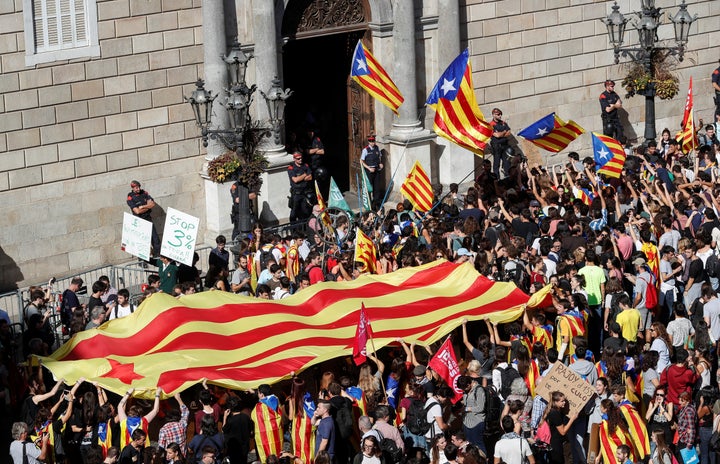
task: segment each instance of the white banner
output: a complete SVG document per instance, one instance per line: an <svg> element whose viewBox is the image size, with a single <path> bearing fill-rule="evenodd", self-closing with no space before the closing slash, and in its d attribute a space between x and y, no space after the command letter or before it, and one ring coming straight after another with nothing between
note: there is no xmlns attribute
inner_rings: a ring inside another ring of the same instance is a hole
<svg viewBox="0 0 720 464"><path fill-rule="evenodd" d="M192 264L196 240L199 224L199 219L190 215L174 209L175 208L168 208L164 229L161 250L161 255L165 256L180 263L191 266Z"/></svg>
<svg viewBox="0 0 720 464"><path fill-rule="evenodd" d="M153 226L151 222L128 213L124 212L123 224L121 242L121 250L146 261L150 259L151 244L152 228Z"/></svg>

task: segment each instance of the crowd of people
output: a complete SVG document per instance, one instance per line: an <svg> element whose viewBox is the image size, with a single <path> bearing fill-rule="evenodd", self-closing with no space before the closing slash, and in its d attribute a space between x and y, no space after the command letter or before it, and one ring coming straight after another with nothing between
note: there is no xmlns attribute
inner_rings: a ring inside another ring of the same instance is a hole
<svg viewBox="0 0 720 464"><path fill-rule="evenodd" d="M658 142L629 152L620 178L597 176L594 160L571 152L561 169L529 165L525 158L511 154L501 179L486 159L473 185L461 193L454 183L446 194L437 186L433 210L418 214L407 201L387 210L364 213L356 218L339 217L332 231L323 225L323 211L316 207L305 228L286 236L264 232L260 226L230 245L219 235L204 276L196 266L179 265L162 256L152 262L159 270L149 278L141 300L161 291L181 298L197 291L224 291L257 298L282 299L321 282L353 280L367 273L383 274L441 259L473 267L489 280L512 282L529 294L551 285L550 298L514 322L498 326L486 321L461 321L454 338L462 372L456 384L465 394L454 403L454 390L427 366L434 347L419 347L404 340L370 355L367 363L355 368L340 360L299 374L290 381L249 391L233 391L206 384L161 401L162 391L158 389L153 403L133 398L132 389L121 398L83 379L66 387L62 378L56 382L33 355L47 355L57 341L48 326L47 289L32 288L24 315L23 346L15 346L4 321L0 321L3 364L0 368L0 412L4 448L15 462L124 463L232 462L354 464L528 462L660 463L689 462L694 451L702 464L714 464L719 447L718 342L720 338L720 264L716 249L720 235L720 189L716 157L720 149L716 123L703 128L697 153L684 154L668 133ZM106 276L91 285L89 302L81 304L75 293L84 283L77 277L62 295L61 320L67 335L94 328L138 310L128 289L115 289ZM597 394L580 410L570 414L566 394L556 390L546 397L535 393L542 379L558 362L567 366L593 387ZM375 260L357 259L352 241L360 229L376 246ZM12 363L12 350L21 350L28 360L21 367Z"/></svg>

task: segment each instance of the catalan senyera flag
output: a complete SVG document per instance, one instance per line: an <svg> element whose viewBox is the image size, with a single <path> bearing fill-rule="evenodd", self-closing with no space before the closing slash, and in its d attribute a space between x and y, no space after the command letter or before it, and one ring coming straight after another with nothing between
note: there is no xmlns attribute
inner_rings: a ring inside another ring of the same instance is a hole
<svg viewBox="0 0 720 464"><path fill-rule="evenodd" d="M457 386L457 380L460 375L460 371L450 338L448 337L428 363L428 367L432 368L453 390L455 394L451 401L454 404L463 397L463 390Z"/></svg>
<svg viewBox="0 0 720 464"><path fill-rule="evenodd" d="M680 141L682 151L685 153L689 153L695 149L698 145L694 123L693 115L694 111L691 107L687 121L683 124L682 129L676 136L676 139Z"/></svg>
<svg viewBox="0 0 720 464"><path fill-rule="evenodd" d="M593 132L592 135L594 160L596 164L596 169L599 174L604 174L610 177L619 178L623 169L626 157L625 151L620 143L611 137Z"/></svg>
<svg viewBox="0 0 720 464"><path fill-rule="evenodd" d="M273 384L326 360L352 355L360 306L364 303L368 319L373 322L374 344L378 350L400 337L424 346L440 340L460 325L463 319L480 320L487 318L496 323L510 322L521 316L529 297L511 283L492 281L479 274L470 263L456 264L439 260L418 267L404 268L384 275L365 275L349 282L321 282L282 300L265 300L224 292L203 292L177 299L162 293L151 295L129 316L109 321L98 328L80 332L50 356L42 358L43 364L58 378L64 378L70 385L82 377L122 396L130 387L136 390L135 396L154 400L155 387L160 386L166 398L207 379L209 383L232 389L254 388L263 383Z"/></svg>
<svg viewBox="0 0 720 464"><path fill-rule="evenodd" d="M351 66L351 77L372 96L388 107L397 115L399 106L403 103L404 99L397 87L385 70L364 45L360 39L355 49Z"/></svg>
<svg viewBox="0 0 720 464"><path fill-rule="evenodd" d="M368 272L375 273L377 266L377 253L375 245L369 237L359 228L356 229L357 234L355 242L355 261L364 263Z"/></svg>
<svg viewBox="0 0 720 464"><path fill-rule="evenodd" d="M266 462L267 457L271 454L279 456L282 450L282 418L281 414L262 402L258 402L251 413L251 417L254 423L255 431L255 438L258 457L262 462Z"/></svg>
<svg viewBox="0 0 720 464"><path fill-rule="evenodd" d="M439 135L481 156L485 147L492 134L492 127L486 121L476 101L469 58L469 52L466 48L448 67L443 73L425 102L435 110L434 131Z"/></svg>
<svg viewBox="0 0 720 464"><path fill-rule="evenodd" d="M572 120L565 122L554 113L551 113L519 132L518 134L535 145L550 152L557 153L564 149L573 141L586 131Z"/></svg>
<svg viewBox="0 0 720 464"><path fill-rule="evenodd" d="M432 208L433 196L433 192L428 175L422 167L420 163L416 160L414 165L401 186L401 192L411 203L416 211L427 212Z"/></svg>
<svg viewBox="0 0 720 464"><path fill-rule="evenodd" d="M372 336L372 330L368 319L367 318L364 304L361 305L355 339L356 341L353 351L353 359L357 367L367 361L367 353L366 348L367 342Z"/></svg>

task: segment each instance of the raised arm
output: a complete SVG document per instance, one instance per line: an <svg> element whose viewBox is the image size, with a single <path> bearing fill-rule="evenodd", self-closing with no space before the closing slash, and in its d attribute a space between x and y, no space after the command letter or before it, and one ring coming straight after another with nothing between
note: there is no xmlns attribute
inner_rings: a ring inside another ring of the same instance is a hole
<svg viewBox="0 0 720 464"><path fill-rule="evenodd" d="M154 403L153 408L149 413L144 416L148 423L152 421L156 416L159 411L160 403L160 396L162 393L162 388L158 387L155 394L155 399Z"/></svg>
<svg viewBox="0 0 720 464"><path fill-rule="evenodd" d="M121 399L118 405L117 412L118 412L117 417L117 421L121 422L127 419L126 411L125 410L127 402L129 398L132 394L134 392L134 388L130 388L126 393Z"/></svg>
<svg viewBox="0 0 720 464"><path fill-rule="evenodd" d="M367 357L377 364L378 370L381 374L384 373L385 367L384 363L373 354L369 353L368 352Z"/></svg>
<svg viewBox="0 0 720 464"><path fill-rule="evenodd" d="M64 383L64 379L59 379L56 383L54 387L48 392L44 394L35 395L32 397L32 401L37 404L50 398L56 395L60 388ZM40 372L42 372L42 368L40 368Z"/></svg>

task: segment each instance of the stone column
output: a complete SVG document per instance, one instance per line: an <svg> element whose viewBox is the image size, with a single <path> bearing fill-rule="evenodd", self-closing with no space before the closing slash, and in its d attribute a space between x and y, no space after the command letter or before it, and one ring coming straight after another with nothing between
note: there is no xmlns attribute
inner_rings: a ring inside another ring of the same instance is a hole
<svg viewBox="0 0 720 464"><path fill-rule="evenodd" d="M227 53L223 2L205 1L202 8L203 24L204 79L206 83L205 88L218 96L214 103L215 109L212 120L213 128L229 128L227 112L219 106L224 97L224 90L227 86L227 70L221 57ZM226 234L233 229L230 216L232 201L230 194L230 184L216 184L206 176L206 164L203 169L206 209L206 223L204 239L205 243L213 243L216 236L222 233ZM206 160L210 161L223 153L227 150L219 140L209 139L207 149Z"/></svg>
<svg viewBox="0 0 720 464"><path fill-rule="evenodd" d="M287 192L289 187L286 167L292 162L292 157L285 150L283 145L275 143L274 136L264 138L259 147L265 153L270 165L263 177L263 184L257 202L259 216L261 223L265 226L276 223L281 219L287 219L289 212L286 195L278 194L278 192ZM267 93L272 85L272 80L277 76L280 80L282 87L282 79L279 70L278 35L274 0L257 0L252 2L252 14L254 41L255 71L255 79L258 89ZM255 104L257 120L270 126L268 122L270 117L265 99L257 91L255 99ZM282 122L279 127L281 142L284 128Z"/></svg>
<svg viewBox="0 0 720 464"><path fill-rule="evenodd" d="M394 78L397 86L404 98L404 102L399 109L399 118L394 122L391 135L406 135L422 128L421 122L418 117L418 110L416 72L416 48L414 0L396 0L394 14L394 27L393 31L394 39Z"/></svg>

